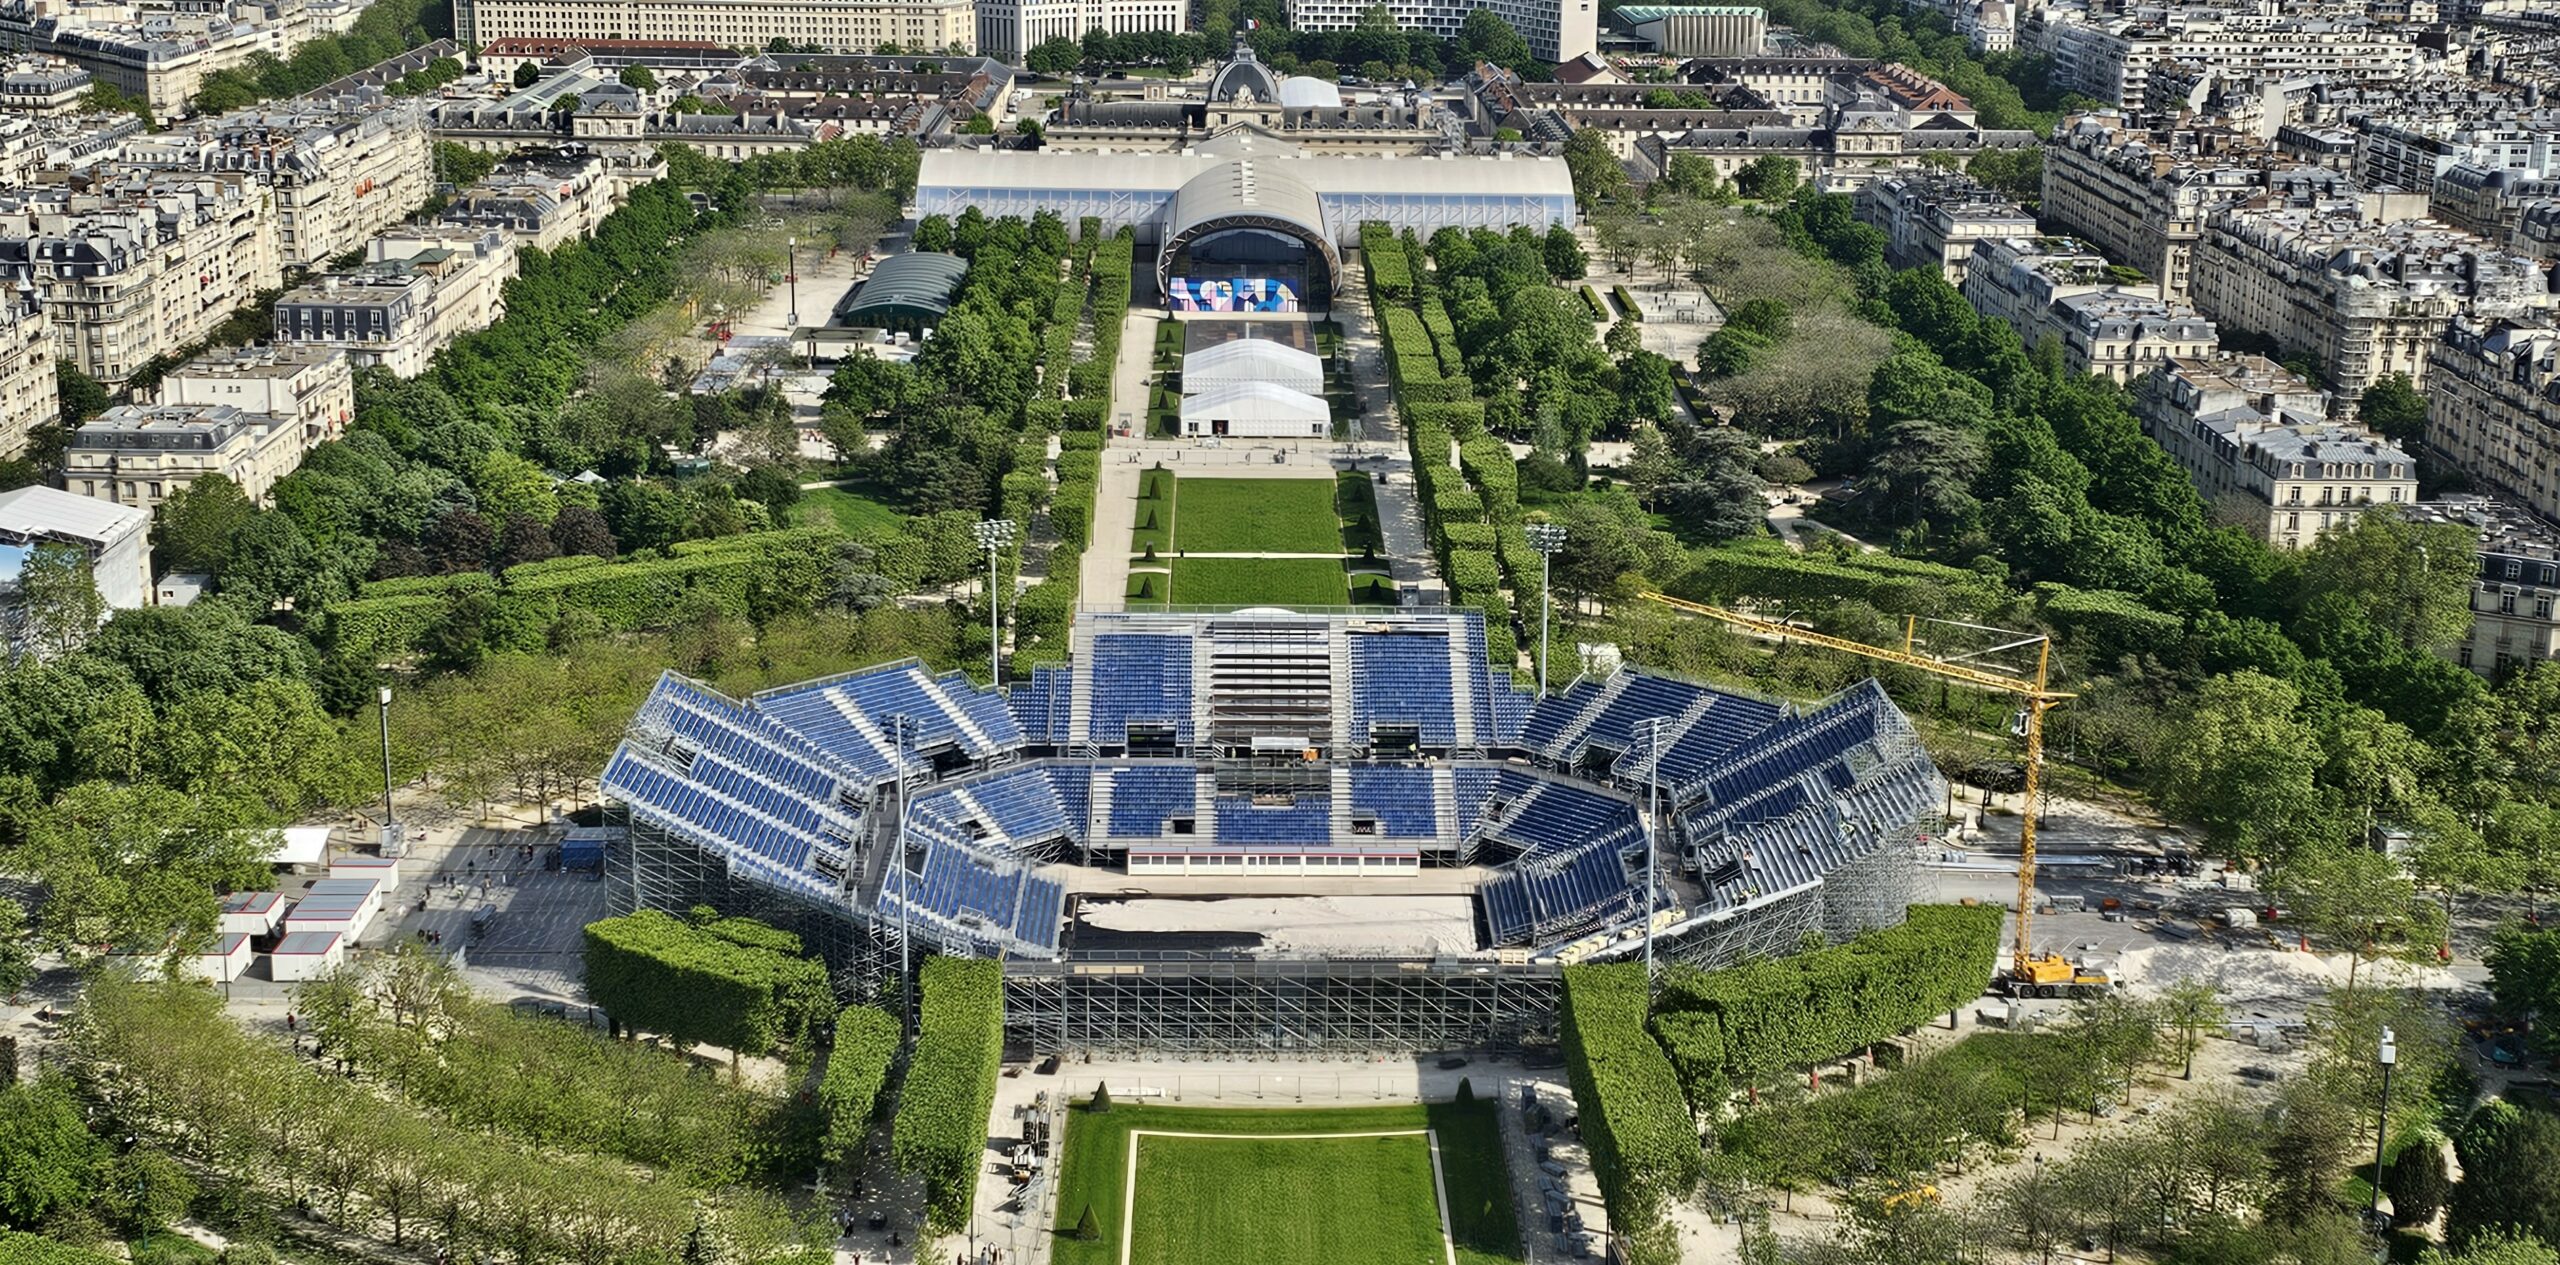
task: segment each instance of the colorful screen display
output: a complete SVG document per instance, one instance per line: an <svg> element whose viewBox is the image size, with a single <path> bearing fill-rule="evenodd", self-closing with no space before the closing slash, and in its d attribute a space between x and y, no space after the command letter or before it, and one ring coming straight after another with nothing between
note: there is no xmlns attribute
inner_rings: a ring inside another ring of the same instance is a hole
<svg viewBox="0 0 2560 1265"><path fill-rule="evenodd" d="M1293 313L1300 311L1299 297L1290 284L1271 278L1236 278L1202 279L1175 277L1168 282L1168 310L1186 312L1248 312Z"/></svg>

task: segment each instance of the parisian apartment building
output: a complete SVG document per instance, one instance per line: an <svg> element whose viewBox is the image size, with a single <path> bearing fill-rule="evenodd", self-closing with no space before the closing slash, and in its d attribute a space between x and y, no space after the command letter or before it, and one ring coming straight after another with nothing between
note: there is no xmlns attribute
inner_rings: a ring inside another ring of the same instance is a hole
<svg viewBox="0 0 2560 1265"><path fill-rule="evenodd" d="M2409 507L2417 501L2415 460L2395 445L2356 425L2331 421L2323 391L2261 356L2216 352L2172 360L2136 383L2136 412L2144 431L2184 468L2219 521L2241 526L2279 547L2300 548L2376 507Z"/></svg>

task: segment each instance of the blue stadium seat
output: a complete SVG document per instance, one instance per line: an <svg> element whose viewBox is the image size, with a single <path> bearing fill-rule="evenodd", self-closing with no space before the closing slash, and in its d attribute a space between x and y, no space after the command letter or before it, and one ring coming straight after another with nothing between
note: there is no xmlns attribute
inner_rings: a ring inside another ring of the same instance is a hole
<svg viewBox="0 0 2560 1265"><path fill-rule="evenodd" d="M1109 772L1111 801L1109 833L1115 837L1154 838L1167 832L1167 822L1176 817L1199 817L1197 771L1192 766L1136 766Z"/></svg>
<svg viewBox="0 0 2560 1265"><path fill-rule="evenodd" d="M1426 768L1380 767L1355 767L1350 770L1351 804L1355 815L1364 814L1377 818L1381 834L1389 838L1431 839L1440 836L1433 770Z"/></svg>
<svg viewBox="0 0 2560 1265"><path fill-rule="evenodd" d="M1221 844L1298 843L1322 846L1332 841L1331 796L1322 794L1300 794L1287 806L1256 806L1248 796L1221 795L1216 802L1216 841Z"/></svg>
<svg viewBox="0 0 2560 1265"><path fill-rule="evenodd" d="M1352 716L1351 739L1354 746L1368 746L1375 723L1417 725L1421 744L1446 748L1457 741L1450 644L1445 636L1420 633L1357 633L1348 637Z"/></svg>
<svg viewBox="0 0 2560 1265"><path fill-rule="evenodd" d="M1077 667L1089 674L1089 710L1086 741L1117 746L1125 743L1130 723L1173 725L1177 743L1187 747L1192 742L1192 642L1188 637L1160 634L1112 633L1092 637L1090 661Z"/></svg>

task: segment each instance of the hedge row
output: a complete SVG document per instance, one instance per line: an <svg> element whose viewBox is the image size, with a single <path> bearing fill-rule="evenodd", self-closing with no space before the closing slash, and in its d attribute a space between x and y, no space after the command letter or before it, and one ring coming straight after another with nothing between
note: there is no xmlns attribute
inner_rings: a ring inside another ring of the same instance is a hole
<svg viewBox="0 0 2560 1265"><path fill-rule="evenodd" d="M1429 335L1444 378L1464 375L1464 362L1453 321L1439 297L1424 300L1421 311L1423 324Z"/></svg>
<svg viewBox="0 0 2560 1265"><path fill-rule="evenodd" d="M1369 286L1375 298L1395 302L1406 302L1413 296L1414 286L1410 259L1400 242L1384 224L1372 222L1363 225L1361 232L1361 248Z"/></svg>
<svg viewBox="0 0 2560 1265"><path fill-rule="evenodd" d="M708 594L727 612L742 616L805 608L827 595L848 540L834 528L804 528L678 543L666 557L637 557L624 562L535 569L511 568L501 582L481 572L429 578L440 583L389 582L368 588L366 596L331 604L321 612L318 640L342 658L382 661L406 655L459 596L489 593L495 600L486 622L491 645L524 650L540 649L555 624L571 610L592 613L610 630L628 632L664 627L690 593Z"/></svg>
<svg viewBox="0 0 2560 1265"><path fill-rule="evenodd" d="M1812 553L1792 554L1772 542L1724 545L1695 552L1693 569L1669 586L1675 595L1711 602L1756 599L1800 605L1846 600L1862 601L1888 613L1933 616L1988 613L2006 603L2007 595L1995 580L1974 571L1877 554L1861 554L1843 561Z"/></svg>
<svg viewBox="0 0 2560 1265"><path fill-rule="evenodd" d="M597 921L585 927L585 975L590 998L621 1024L688 1043L712 1044L740 1054L763 1055L802 1036L832 1003L825 967L817 961L740 943L657 910Z"/></svg>
<svg viewBox="0 0 2560 1265"><path fill-rule="evenodd" d="M993 960L934 957L921 970L917 1038L893 1129L892 1150L900 1171L922 1179L927 1187L928 1227L934 1233L951 1233L967 1222L986 1149L989 1121L1002 1054L1003 1028L1001 964Z"/></svg>
<svg viewBox="0 0 2560 1265"><path fill-rule="evenodd" d="M122 1258L106 1256L32 1233L16 1231L0 1231L0 1265L120 1265Z"/></svg>
<svg viewBox="0 0 2560 1265"><path fill-rule="evenodd" d="M1112 237L1099 239L1092 252L1089 296L1094 335L1089 364L1103 367L1098 394L1069 403L1069 429L1061 434L1057 484L1050 494L1049 522L1059 546L1051 552L1048 575L1016 598L1015 670L1023 673L1040 664L1062 662L1067 654L1070 624L1079 599L1081 551L1090 539L1104 430L1113 407L1114 377L1129 305L1134 261L1134 238L1126 228ZM1098 221L1085 221L1087 237L1098 237Z"/></svg>
<svg viewBox="0 0 2560 1265"><path fill-rule="evenodd" d="M1905 923L1869 933L1840 946L1713 972L1675 970L1666 978L1653 1024L1694 1106L1712 1111L1733 1085L1756 1085L1785 1070L1825 1062L1920 1025L1980 994L1995 968L2005 911L1998 906L1913 906Z"/></svg>
<svg viewBox="0 0 2560 1265"><path fill-rule="evenodd" d="M1626 319L1641 322L1644 318L1644 313L1632 294L1624 284L1613 286L1613 294Z"/></svg>
<svg viewBox="0 0 2560 1265"><path fill-rule="evenodd" d="M847 1006L837 1017L833 1045L817 1092L827 1122L822 1154L829 1165L842 1166L857 1158L877 1110L878 1100L903 1039L896 1017L870 1006Z"/></svg>
<svg viewBox="0 0 2560 1265"><path fill-rule="evenodd" d="M1580 287L1580 295L1587 311L1595 322L1606 320L1608 316L1607 308L1597 291L1591 286L1587 284Z"/></svg>
<svg viewBox="0 0 2560 1265"><path fill-rule="evenodd" d="M2087 642L2096 661L2113 662L2125 656L2149 653L2186 635L2185 623L2175 616L2151 608L2129 594L2110 590L2086 590L2048 581L2036 585L2036 602L2045 620L2071 640Z"/></svg>
<svg viewBox="0 0 2560 1265"><path fill-rule="evenodd" d="M1636 1265L1677 1265L1677 1240L1664 1232L1663 1215L1670 1202L1684 1197L1703 1176L1704 1153L1673 1067L1647 1029L1648 986L1641 962L1567 966L1561 1035L1566 1066L1580 1116L1580 1130L1615 1229L1627 1237L1628 1259Z"/></svg>

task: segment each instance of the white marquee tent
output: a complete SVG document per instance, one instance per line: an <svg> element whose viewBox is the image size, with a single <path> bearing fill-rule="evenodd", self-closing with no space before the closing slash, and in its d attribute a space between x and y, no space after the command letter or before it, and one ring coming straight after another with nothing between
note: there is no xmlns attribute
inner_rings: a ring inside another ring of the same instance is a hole
<svg viewBox="0 0 2560 1265"><path fill-rule="evenodd" d="M1225 385L1184 397L1180 410L1182 433L1186 436L1222 435L1259 438L1302 437L1324 438L1330 434L1330 408L1322 398L1263 381L1249 381Z"/></svg>
<svg viewBox="0 0 2560 1265"><path fill-rule="evenodd" d="M1244 337L1188 353L1183 357L1182 380L1185 393L1200 393L1230 385L1249 382L1265 382L1314 397L1323 394L1323 368L1317 355L1265 339Z"/></svg>

